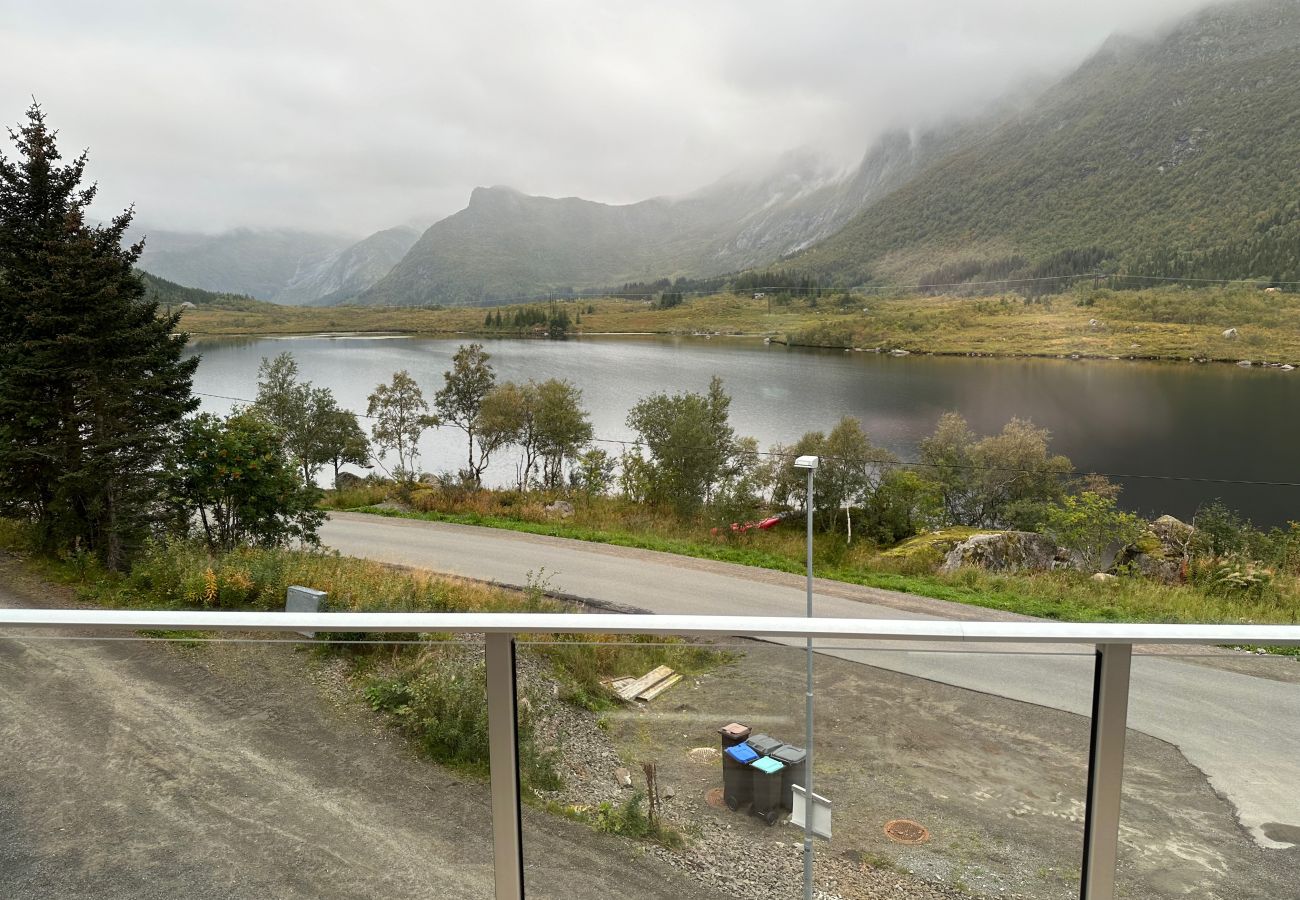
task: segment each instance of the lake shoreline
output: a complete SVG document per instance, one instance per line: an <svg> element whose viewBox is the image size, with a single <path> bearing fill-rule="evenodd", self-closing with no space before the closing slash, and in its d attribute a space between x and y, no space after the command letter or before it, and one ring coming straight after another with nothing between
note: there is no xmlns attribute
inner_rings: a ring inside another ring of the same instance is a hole
<svg viewBox="0 0 1300 900"><path fill-rule="evenodd" d="M1288 371L1300 368L1300 364L1273 360L1250 360L1243 357L1193 357L1171 354L1127 354L1027 352L1015 351L937 350L920 347L863 347L810 343L775 338L769 334L749 332L713 333L658 331L569 332L559 339L528 332L504 332L495 330L352 329L335 331L304 331L291 329L254 331L186 331L173 333L199 339L322 337L371 337L375 336L563 341L571 339L637 337L700 338L707 340L715 338L757 341L793 348L897 356L923 356L1001 360L1050 359L1069 361L1128 361L1202 365L1215 364L1249 368Z"/></svg>
<svg viewBox="0 0 1300 900"><path fill-rule="evenodd" d="M1257 366L1300 366L1300 294L1267 294L1253 289L1161 289L1131 292L1084 290L1044 297L923 295L892 298L857 296L763 299L731 293L694 297L666 308L642 301L613 297L489 308L287 307L264 304L252 309L195 308L185 311L178 329L205 336L315 335L336 333L458 337L465 340L542 337L552 330L574 337L692 336L762 340L791 347L888 352L991 359L1036 358L1240 363L1248 361Z"/></svg>
<svg viewBox="0 0 1300 900"><path fill-rule="evenodd" d="M632 439L626 417L638 401L654 393L698 392L720 375L732 400L733 427L765 448L795 442L808 430L829 428L846 415L859 419L878 444L907 460L945 412L962 413L978 435L996 434L1012 419L1028 420L1052 433L1053 447L1085 471L1107 473L1124 482L1124 508L1143 513L1191 516L1199 506L1218 498L1260 523L1281 524L1293 518L1300 493L1234 483L1239 480L1289 483L1294 479L1291 448L1300 437L1300 424L1275 412L1293 407L1300 383L1279 368L1185 365L1186 360L1092 359L1092 366L1058 355L1002 357L940 351L902 355L764 344L757 335L719 335L693 339L673 336L588 334L565 341L500 335L468 329L459 333L377 332L342 335L335 329L312 336L197 338L184 353L203 356L194 384L208 412L227 413L233 398L253 399L261 361L291 352L304 380L332 389L341 407L364 413L371 390L400 370L408 370L427 395L440 385L457 345L479 340L486 345L499 381L560 378L580 389L599 437L616 443ZM462 434L437 428L421 437L424 471L455 471L466 453ZM494 459L486 478L504 485L517 477L508 459ZM1253 424L1261 410L1271 415L1266 436Z"/></svg>

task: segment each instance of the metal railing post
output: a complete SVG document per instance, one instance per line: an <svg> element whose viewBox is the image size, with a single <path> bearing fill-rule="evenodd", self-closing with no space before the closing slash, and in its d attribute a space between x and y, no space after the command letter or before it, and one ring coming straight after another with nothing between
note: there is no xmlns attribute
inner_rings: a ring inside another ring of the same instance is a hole
<svg viewBox="0 0 1300 900"><path fill-rule="evenodd" d="M514 635L507 633L487 633L486 638L486 670L489 742L490 781L495 891L496 900L521 900L524 896L524 877L522 849L522 827L518 757L517 706Z"/></svg>
<svg viewBox="0 0 1300 900"><path fill-rule="evenodd" d="M1083 858L1080 889L1081 900L1114 900L1127 720L1131 668L1132 644L1097 644L1094 683Z"/></svg>
<svg viewBox="0 0 1300 900"><path fill-rule="evenodd" d="M805 795L803 849L803 887L805 900L813 900L815 892L814 881L814 850L813 837L814 797L814 684L814 643L811 635L806 642L805 753ZM813 559L814 481L815 469L811 467L807 470L806 517L806 594L807 616L810 620L813 616Z"/></svg>

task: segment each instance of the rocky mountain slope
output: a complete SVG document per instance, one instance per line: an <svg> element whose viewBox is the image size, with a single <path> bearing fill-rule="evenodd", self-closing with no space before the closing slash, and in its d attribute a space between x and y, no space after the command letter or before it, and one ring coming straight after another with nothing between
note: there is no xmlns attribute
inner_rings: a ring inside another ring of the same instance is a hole
<svg viewBox="0 0 1300 900"><path fill-rule="evenodd" d="M886 134L850 172L833 171L807 154L789 154L765 172L729 177L689 195L615 206L581 199L530 196L507 187L476 188L466 208L436 223L417 237L409 228L383 231L355 244L341 238L284 231L238 231L216 236L153 234L140 267L177 283L288 303L390 305L464 305L679 277L710 277L774 266L833 285L955 283L1033 279L1100 271L1193 278L1250 277L1300 281L1300 0L1246 0L1206 9L1147 39L1113 38L1064 79L928 132Z"/></svg>
<svg viewBox="0 0 1300 900"><path fill-rule="evenodd" d="M315 266L299 271L275 297L275 302L293 305L332 305L349 301L382 279L405 255L420 235L420 230L409 226L402 226L378 232L328 257Z"/></svg>
<svg viewBox="0 0 1300 900"><path fill-rule="evenodd" d="M460 305L574 289L594 288L659 277L718 275L770 263L832 234L879 196L904 182L920 167L964 138L965 130L949 129L915 136L892 134L879 141L851 173L829 171L809 154L789 154L759 176L734 176L682 198L656 198L619 207L580 199L533 197L505 187L476 188L466 209L432 225L385 278L358 297L356 302L379 305L441 304Z"/></svg>
<svg viewBox="0 0 1300 900"><path fill-rule="evenodd" d="M944 156L854 218L839 233L789 260L788 267L840 283L972 280L1066 274L1109 267L1129 271L1217 277L1281 277L1300 270L1300 7L1294 0L1257 0L1209 8L1150 40L1113 40L1024 112L1011 117L961 149Z"/></svg>
<svg viewBox="0 0 1300 900"><path fill-rule="evenodd" d="M257 229L241 228L217 234L206 234L139 228L146 240L145 248L138 264L145 271L181 285L212 291L246 295L262 300L274 300L293 281L316 269L354 242L346 237L283 229Z"/></svg>

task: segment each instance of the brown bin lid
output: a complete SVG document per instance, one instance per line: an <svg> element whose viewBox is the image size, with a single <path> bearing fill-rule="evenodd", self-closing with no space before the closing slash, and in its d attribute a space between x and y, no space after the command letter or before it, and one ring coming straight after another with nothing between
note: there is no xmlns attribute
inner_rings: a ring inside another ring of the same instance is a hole
<svg viewBox="0 0 1300 900"><path fill-rule="evenodd" d="M724 726L717 731L727 737L739 740L744 740L751 734L751 727L742 724L733 722Z"/></svg>

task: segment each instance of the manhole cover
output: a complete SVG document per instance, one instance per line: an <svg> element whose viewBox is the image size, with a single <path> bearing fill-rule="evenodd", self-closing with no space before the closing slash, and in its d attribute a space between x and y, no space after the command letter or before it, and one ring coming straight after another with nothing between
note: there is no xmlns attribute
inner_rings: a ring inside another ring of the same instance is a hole
<svg viewBox="0 0 1300 900"><path fill-rule="evenodd" d="M884 827L885 834L892 840L898 843L909 844L920 844L926 842L930 836L928 831L918 823L910 820L901 819L888 822Z"/></svg>
<svg viewBox="0 0 1300 900"><path fill-rule="evenodd" d="M718 809L723 809L725 805L723 788L715 788L707 791L705 795L706 803L711 807Z"/></svg>

